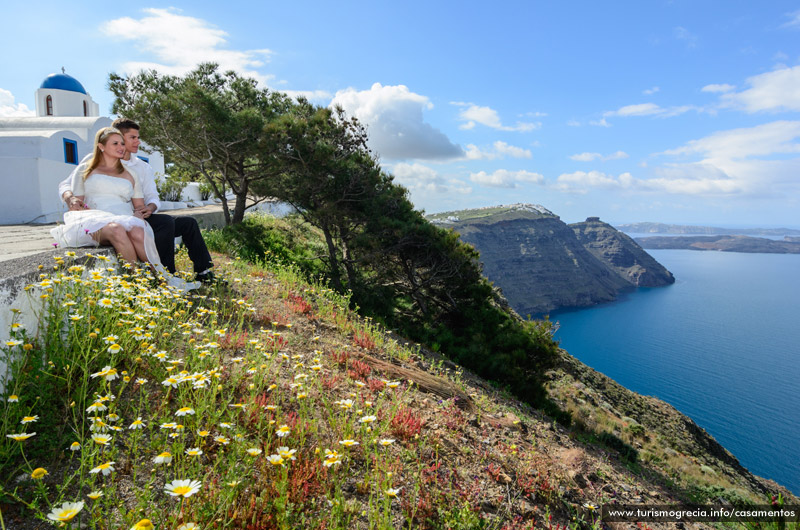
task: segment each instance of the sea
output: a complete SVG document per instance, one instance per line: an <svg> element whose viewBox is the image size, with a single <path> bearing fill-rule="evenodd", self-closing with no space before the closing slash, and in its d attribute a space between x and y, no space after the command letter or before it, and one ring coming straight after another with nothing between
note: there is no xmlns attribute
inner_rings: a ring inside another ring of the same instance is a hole
<svg viewBox="0 0 800 530"><path fill-rule="evenodd" d="M550 318L560 325L556 335L562 347L578 359L637 393L659 397L693 419L755 474L774 480L800 495L800 255L680 250L647 250L651 255L675 275L676 283L667 287L637 289L621 296L617 301L584 309L551 313Z"/></svg>

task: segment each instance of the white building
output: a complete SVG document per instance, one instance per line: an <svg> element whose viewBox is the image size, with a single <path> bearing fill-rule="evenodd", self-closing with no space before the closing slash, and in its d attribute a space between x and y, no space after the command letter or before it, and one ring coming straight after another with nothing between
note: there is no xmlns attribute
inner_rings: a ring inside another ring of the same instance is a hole
<svg viewBox="0 0 800 530"><path fill-rule="evenodd" d="M60 221L66 208L57 193L58 183L69 175L82 158L92 151L95 134L101 127L111 126L112 119L99 116L99 108L80 82L64 73L47 76L35 94L36 117L0 118L0 224L48 223ZM157 173L164 173L164 160L160 153L147 154L140 151L141 157L149 162Z"/></svg>

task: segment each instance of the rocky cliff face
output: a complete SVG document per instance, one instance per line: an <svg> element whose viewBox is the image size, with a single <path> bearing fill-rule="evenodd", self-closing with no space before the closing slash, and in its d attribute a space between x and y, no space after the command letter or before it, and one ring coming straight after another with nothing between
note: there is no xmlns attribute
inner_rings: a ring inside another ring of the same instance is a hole
<svg viewBox="0 0 800 530"><path fill-rule="evenodd" d="M632 238L594 217L590 217L585 222L568 225L575 234L579 242L590 252L631 284L637 287L655 287L671 284L675 281L673 275L647 253Z"/></svg>
<svg viewBox="0 0 800 530"><path fill-rule="evenodd" d="M540 206L530 205L514 205L440 214L431 218L432 222L455 229L463 240L473 245L480 252L485 275L501 289L513 308L521 315L541 314L560 308L588 306L614 300L620 291L631 287L664 285L674 282L673 276L628 237L596 219L568 226L555 215Z"/></svg>

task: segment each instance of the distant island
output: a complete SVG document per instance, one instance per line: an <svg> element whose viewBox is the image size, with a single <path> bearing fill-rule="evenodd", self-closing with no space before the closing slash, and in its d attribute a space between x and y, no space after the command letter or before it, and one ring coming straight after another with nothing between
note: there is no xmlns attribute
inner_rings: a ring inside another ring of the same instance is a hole
<svg viewBox="0 0 800 530"><path fill-rule="evenodd" d="M800 236L800 230L796 229L782 228L729 228L702 226L666 224L662 223L644 222L637 223L616 225L615 228L626 233L643 234L676 234L699 235L736 235L759 236Z"/></svg>
<svg viewBox="0 0 800 530"><path fill-rule="evenodd" d="M800 254L800 237L786 237L782 240L775 240L764 238L739 235L716 235L714 236L659 236L636 238L635 240L643 249L680 249L733 252L756 253Z"/></svg>

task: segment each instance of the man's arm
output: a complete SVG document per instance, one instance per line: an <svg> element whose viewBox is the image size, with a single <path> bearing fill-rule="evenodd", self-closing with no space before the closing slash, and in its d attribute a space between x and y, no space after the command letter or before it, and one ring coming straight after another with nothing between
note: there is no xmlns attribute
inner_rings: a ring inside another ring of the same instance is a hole
<svg viewBox="0 0 800 530"><path fill-rule="evenodd" d="M133 157L136 155L132 155L131 161L134 162L131 165L139 176L143 192L145 206L140 210L147 210L142 212L146 219L151 213L155 213L160 209L161 205L155 181L155 172L150 165L137 157L134 161Z"/></svg>

